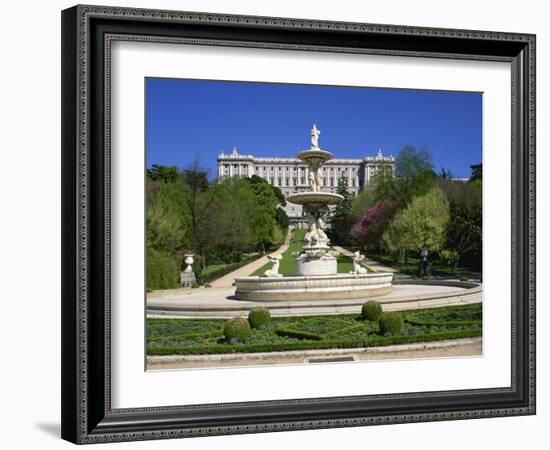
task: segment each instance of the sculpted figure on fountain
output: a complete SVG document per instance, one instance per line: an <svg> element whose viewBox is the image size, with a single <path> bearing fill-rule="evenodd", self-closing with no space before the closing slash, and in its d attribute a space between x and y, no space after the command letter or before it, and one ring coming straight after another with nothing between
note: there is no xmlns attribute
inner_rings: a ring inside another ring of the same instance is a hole
<svg viewBox="0 0 550 450"><path fill-rule="evenodd" d="M365 255L361 255L359 251L355 251L353 255L353 268L351 272L350 270L350 273L355 275L360 274L365 274L367 273L367 269L361 266L360 263L365 259Z"/></svg>
<svg viewBox="0 0 550 450"><path fill-rule="evenodd" d="M273 278L277 277L281 277L283 276L279 272L280 261L282 260L282 256L280 255L268 255L267 257L269 261L273 264L272 268L264 272L264 276L267 277Z"/></svg>
<svg viewBox="0 0 550 450"><path fill-rule="evenodd" d="M321 134L320 130L317 129L316 124L313 124L313 127L311 131L311 145L312 149L319 149L318 141L319 139L319 135Z"/></svg>

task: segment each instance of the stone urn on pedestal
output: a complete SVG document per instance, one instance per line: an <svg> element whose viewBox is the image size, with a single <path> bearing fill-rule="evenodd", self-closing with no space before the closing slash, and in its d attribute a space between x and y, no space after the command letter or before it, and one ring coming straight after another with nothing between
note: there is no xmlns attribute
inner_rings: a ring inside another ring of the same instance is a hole
<svg viewBox="0 0 550 450"><path fill-rule="evenodd" d="M184 261L187 265L185 269L181 272L180 279L182 287L192 287L196 282L196 277L194 271L193 273L192 265L194 262L194 254L185 254L184 257Z"/></svg>

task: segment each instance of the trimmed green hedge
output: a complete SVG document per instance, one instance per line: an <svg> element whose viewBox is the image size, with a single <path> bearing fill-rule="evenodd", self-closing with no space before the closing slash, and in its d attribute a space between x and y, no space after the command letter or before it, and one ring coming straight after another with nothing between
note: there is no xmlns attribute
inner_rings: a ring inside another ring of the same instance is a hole
<svg viewBox="0 0 550 450"><path fill-rule="evenodd" d="M238 262L226 265L218 269L216 269L206 273L203 272L198 274L198 282L201 284L206 284L223 276L248 264L262 257L263 256L258 254L246 257L242 260Z"/></svg>
<svg viewBox="0 0 550 450"><path fill-rule="evenodd" d="M357 324L353 325L339 329L329 332L322 334L322 338L325 339L335 338L336 337L364 330L365 326L362 322Z"/></svg>
<svg viewBox="0 0 550 450"><path fill-rule="evenodd" d="M322 339L322 336L318 334L297 330L289 328L279 327L275 331L278 336L284 336L297 339L318 341Z"/></svg>
<svg viewBox="0 0 550 450"><path fill-rule="evenodd" d="M324 315L314 316L272 317L268 323L259 328L253 328L245 342L239 342L234 339L229 343L223 338L224 319L147 319L148 355L175 354L208 354L241 352L245 353L336 348L359 348L367 346L391 345L478 336L482 336L482 305L476 304L408 311L401 313L404 323L400 336L380 335L379 322L362 320L359 314Z"/></svg>
<svg viewBox="0 0 550 450"><path fill-rule="evenodd" d="M164 340L181 340L204 339L220 338L224 336L222 328L218 330L207 333L203 332L189 333L183 333L179 334L162 336L150 337L147 338L147 342L156 342Z"/></svg>
<svg viewBox="0 0 550 450"><path fill-rule="evenodd" d="M455 339L481 336L481 329L477 330L458 330L446 331L437 333L420 335L398 336L381 336L373 335L368 337L364 342L365 347L381 346L405 344L423 342L430 342L442 340Z"/></svg>
<svg viewBox="0 0 550 450"><path fill-rule="evenodd" d="M358 348L404 344L473 337L481 336L481 329L477 330L461 330L449 331L424 335L400 336L385 336L371 335L364 339L337 339L313 341L303 340L281 344L261 343L237 343L232 345L222 344L211 344L181 347L165 346L151 347L147 350L149 355L168 355L172 354L183 355L217 354L238 353L251 353L281 351L304 350L339 348Z"/></svg>
<svg viewBox="0 0 550 450"><path fill-rule="evenodd" d="M413 319L406 318L405 321L411 325L424 326L436 326L457 327L461 326L482 325L482 321L480 320L451 321L446 321L441 322L435 321L424 321Z"/></svg>

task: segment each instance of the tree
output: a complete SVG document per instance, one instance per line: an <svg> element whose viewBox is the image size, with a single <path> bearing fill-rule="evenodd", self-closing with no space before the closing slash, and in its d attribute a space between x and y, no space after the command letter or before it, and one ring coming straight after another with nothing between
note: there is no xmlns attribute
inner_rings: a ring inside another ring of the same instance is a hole
<svg viewBox="0 0 550 450"><path fill-rule="evenodd" d="M419 251L424 248L434 251L440 250L445 241L445 233L449 218L449 203L443 191L438 188L432 188L427 194L414 198L406 208L398 212L383 236L384 243L391 252L400 252L406 256L406 251Z"/></svg>
<svg viewBox="0 0 550 450"><path fill-rule="evenodd" d="M444 169L446 168L442 167L440 172L438 175L439 178L446 180L451 180L454 178L454 174L448 169Z"/></svg>
<svg viewBox="0 0 550 450"><path fill-rule="evenodd" d="M471 182L478 180L482 181L482 163L478 163L480 164L470 165L472 171L469 182L470 181Z"/></svg>
<svg viewBox="0 0 550 450"><path fill-rule="evenodd" d="M208 173L206 169L202 168L196 160L183 171L183 178L185 183L186 201L189 209L195 245L195 247L201 257L200 259L203 271L206 267L206 256L205 251L210 237L208 224L208 219L212 211L210 209L215 199L218 192L216 184L209 189Z"/></svg>
<svg viewBox="0 0 550 450"><path fill-rule="evenodd" d="M273 229L277 226L276 217L277 206L279 201L272 187L264 180L257 176L256 179L252 178L245 179L250 183L255 196L256 205L253 218L253 227L257 241L257 247L263 251L272 247L272 239L274 235Z"/></svg>
<svg viewBox="0 0 550 450"><path fill-rule="evenodd" d="M451 203L450 210L450 219L447 227L446 236L446 249L456 252L457 256L453 269L454 272L459 262L469 253L473 254L473 265L477 268L481 268L482 225L482 216L481 205L471 205L455 203Z"/></svg>
<svg viewBox="0 0 550 450"><path fill-rule="evenodd" d="M404 207L415 197L421 196L425 194L435 185L436 177L434 170L432 159L427 146L423 146L418 150L414 147L410 145L406 145L399 153L396 159L394 174L390 166L384 167L374 177L374 193L377 201L385 199L395 201L400 207Z"/></svg>
<svg viewBox="0 0 550 450"><path fill-rule="evenodd" d="M450 209L450 218L446 233L446 249L455 252L457 256L451 265L454 271L459 263L467 265L477 270L481 270L482 250L482 182L480 178L467 183L444 180L439 180L438 185L445 193L449 201Z"/></svg>
<svg viewBox="0 0 550 450"><path fill-rule="evenodd" d="M352 236L357 243L366 247L380 248L382 241L382 236L397 212L397 204L389 200L382 200L370 208L357 222L352 229Z"/></svg>
<svg viewBox="0 0 550 450"><path fill-rule="evenodd" d="M286 199L279 187L271 185L264 179L256 175L252 175L251 177L246 179L252 184L265 184L269 185L273 192L277 200L277 203L282 206L286 206Z"/></svg>
<svg viewBox="0 0 550 450"><path fill-rule="evenodd" d="M357 220L365 214L376 202L374 192L370 186L366 185L358 194L352 201L351 214L355 221Z"/></svg>
<svg viewBox="0 0 550 450"><path fill-rule="evenodd" d="M148 180L147 187L147 244L158 250L167 252L181 261L185 248L190 246L193 238L189 211L185 202L185 192L181 178L175 181L169 182Z"/></svg>
<svg viewBox="0 0 550 450"><path fill-rule="evenodd" d="M337 204L332 214L330 221L329 237L334 244L342 245L345 246L351 244L351 229L354 222L351 214L352 202L352 198L347 186L347 178L342 177L338 180L337 193L343 196L344 200Z"/></svg>
<svg viewBox="0 0 550 450"><path fill-rule="evenodd" d="M256 198L252 187L244 179L235 177L225 180L218 188L218 194L210 209L209 221L207 225L211 231L207 251L211 260L225 262L239 261L241 253L254 249L257 244L257 239L254 228L254 217L256 206Z"/></svg>
<svg viewBox="0 0 550 450"><path fill-rule="evenodd" d="M180 178L180 173L179 169L175 166L164 166L155 164L149 169L147 169L148 178L154 181L158 181L171 182L175 181Z"/></svg>

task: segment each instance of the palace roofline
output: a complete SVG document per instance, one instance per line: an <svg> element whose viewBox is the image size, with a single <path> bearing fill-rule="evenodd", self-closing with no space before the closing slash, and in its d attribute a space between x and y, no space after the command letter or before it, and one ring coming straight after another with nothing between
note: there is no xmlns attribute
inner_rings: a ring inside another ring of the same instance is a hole
<svg viewBox="0 0 550 450"><path fill-rule="evenodd" d="M249 154L239 154L234 147L232 152L227 154L223 152L218 154L217 160L241 160L239 161L246 160L258 163L283 163L304 164L302 161L294 157L259 157ZM366 162L394 162L396 157L390 156L383 156L380 148L377 156L366 156L362 158L334 158L325 164L336 164L347 163L354 164Z"/></svg>

